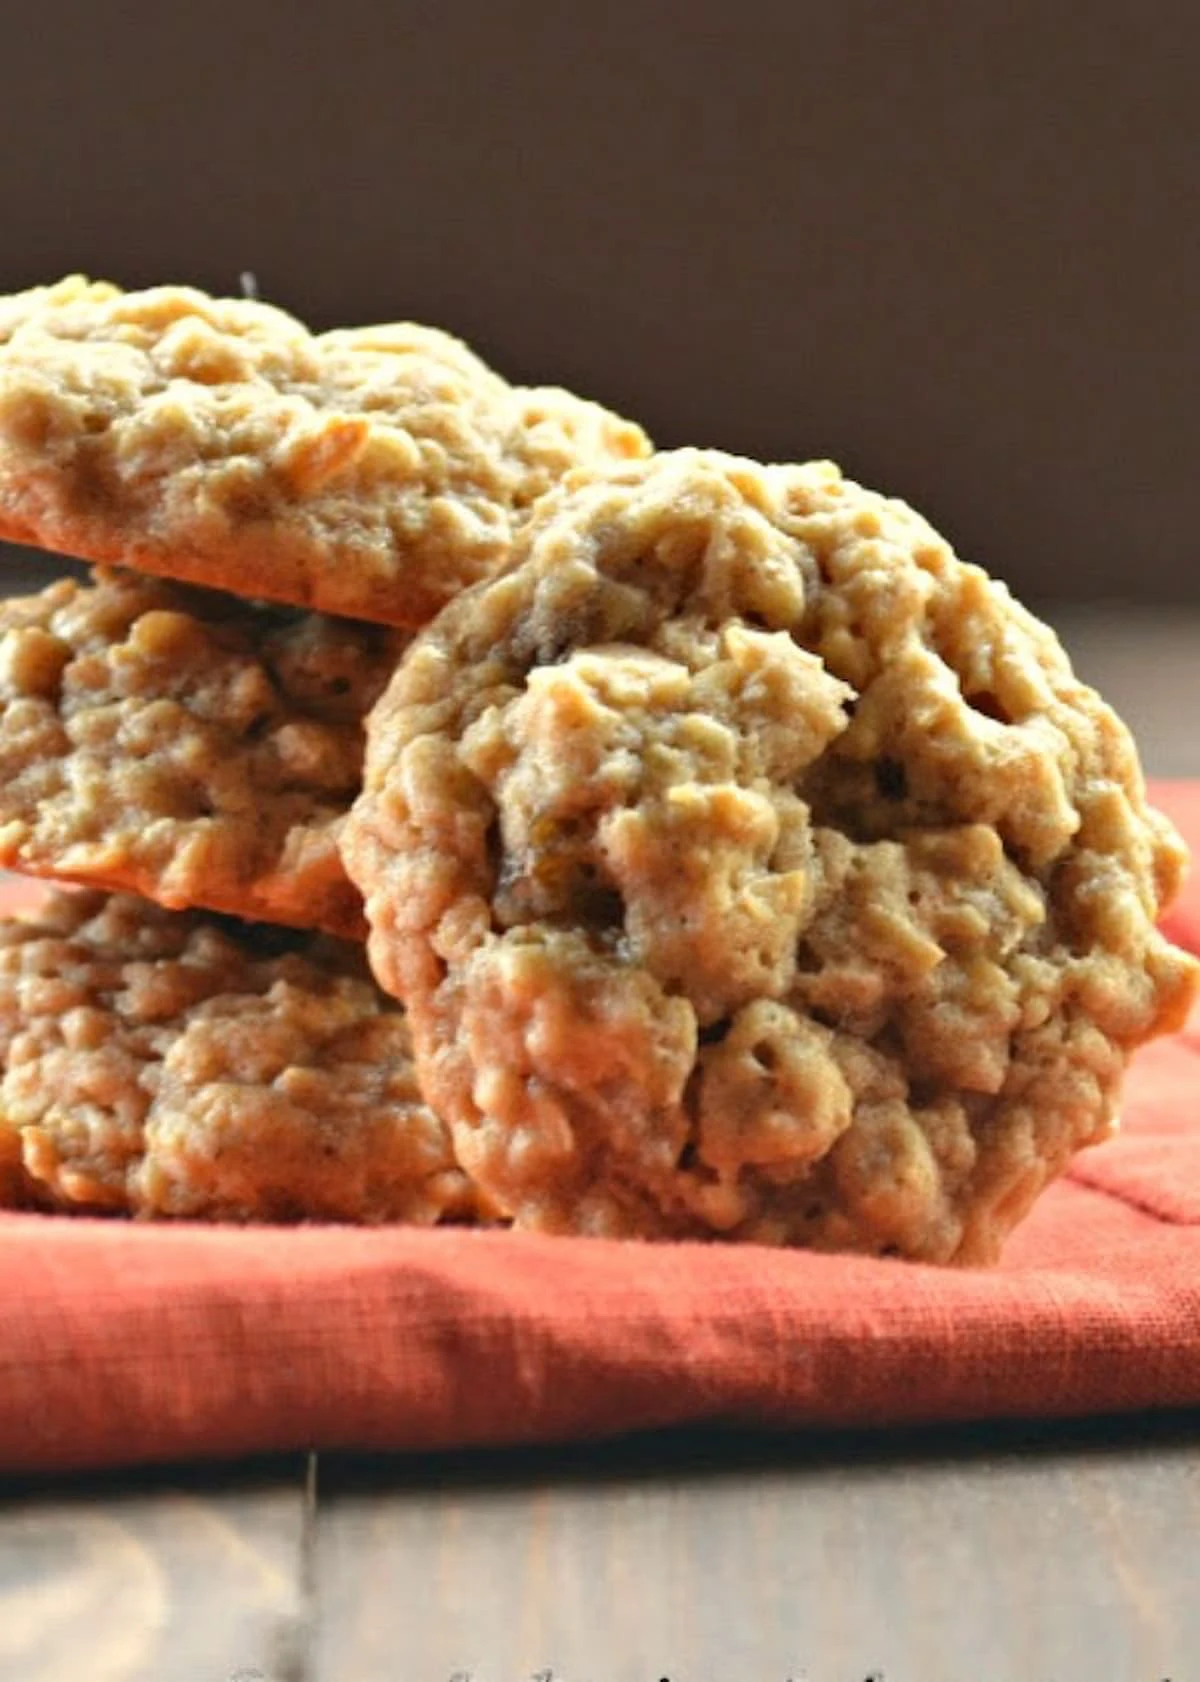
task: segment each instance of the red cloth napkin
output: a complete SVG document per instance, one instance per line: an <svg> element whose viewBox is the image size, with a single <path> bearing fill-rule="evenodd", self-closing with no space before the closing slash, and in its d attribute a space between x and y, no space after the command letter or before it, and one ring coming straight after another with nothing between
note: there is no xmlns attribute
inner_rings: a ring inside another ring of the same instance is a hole
<svg viewBox="0 0 1200 1682"><path fill-rule="evenodd" d="M1072 1414L1200 1403L1200 1018L1184 1035L1143 1052L1128 1083L1121 1138L1082 1157L1013 1237L1001 1266L989 1271L950 1271L891 1261L696 1245L655 1246L465 1231L255 1230L143 1225L11 1214L0 1219L0 1469L69 1468L312 1447L412 1449L570 1439L708 1419L785 1426L858 1425ZM1159 785L1156 794L1200 852L1200 784ZM1167 920L1174 939L1200 951L1200 878Z"/></svg>

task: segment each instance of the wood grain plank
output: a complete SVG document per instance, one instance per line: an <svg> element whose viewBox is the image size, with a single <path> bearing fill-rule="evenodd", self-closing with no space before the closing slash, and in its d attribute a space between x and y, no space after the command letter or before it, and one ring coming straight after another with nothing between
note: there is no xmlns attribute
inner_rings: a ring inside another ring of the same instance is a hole
<svg viewBox="0 0 1200 1682"><path fill-rule="evenodd" d="M1186 1420L1051 1432L1040 1441L1002 1430L794 1443L788 1453L711 1437L681 1448L658 1442L623 1451L411 1465L325 1463L318 1527L319 1607L316 1676L322 1682L392 1682L397 1676L511 1682L551 1669L557 1682L788 1682L861 1682L870 1675L891 1682L1162 1682L1194 1679L1200 1652L1200 1415Z"/></svg>
<svg viewBox="0 0 1200 1682"><path fill-rule="evenodd" d="M311 1505L305 1465L294 1461L264 1469L220 1469L74 1481L56 1486L0 1487L0 1682L221 1682L236 1676L250 1682L307 1682L310 1627L305 1555Z"/></svg>

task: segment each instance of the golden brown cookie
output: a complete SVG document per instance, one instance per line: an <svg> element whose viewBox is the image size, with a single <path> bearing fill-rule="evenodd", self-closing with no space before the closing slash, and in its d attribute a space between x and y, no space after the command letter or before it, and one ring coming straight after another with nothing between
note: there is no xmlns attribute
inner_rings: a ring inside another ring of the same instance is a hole
<svg viewBox="0 0 1200 1682"><path fill-rule="evenodd" d="M337 831L362 780L363 718L390 675L405 633L289 609L254 606L230 597L128 573L101 571L90 584L61 580L36 596L0 602L0 864L33 874L140 893L169 907L205 907L249 918L362 935L361 900L345 874L336 845Z"/></svg>
<svg viewBox="0 0 1200 1682"><path fill-rule="evenodd" d="M488 574L507 558L513 532L534 499L568 467L611 464L649 452L640 428L568 393L515 391L459 341L437 330L405 323L314 335L283 311L252 299L214 299L182 286L131 293L76 277L0 300L0 538L243 594L401 626L421 625L461 587Z"/></svg>
<svg viewBox="0 0 1200 1682"><path fill-rule="evenodd" d="M514 569L466 594L413 642L369 722L366 787L342 835L347 864L366 895L374 972L408 1006L423 1091L451 1124L462 1164L520 1226L616 1233L703 1234L958 1261L984 1261L1072 1152L1109 1132L1126 1057L1142 1040L1180 1025L1195 991L1197 966L1155 933L1154 918L1178 888L1184 861L1179 838L1148 806L1127 730L1071 669L1055 637L904 505L850 484L830 464L769 468L711 453L681 451L552 493L521 540Z"/></svg>
<svg viewBox="0 0 1200 1682"><path fill-rule="evenodd" d="M209 916L168 913L129 896L58 892L38 911L0 922L0 1166L18 1160L38 1202L51 1207L236 1220L434 1221L471 1215L473 1195L453 1156L447 1131L419 1097L403 1013L371 981L358 946Z"/></svg>

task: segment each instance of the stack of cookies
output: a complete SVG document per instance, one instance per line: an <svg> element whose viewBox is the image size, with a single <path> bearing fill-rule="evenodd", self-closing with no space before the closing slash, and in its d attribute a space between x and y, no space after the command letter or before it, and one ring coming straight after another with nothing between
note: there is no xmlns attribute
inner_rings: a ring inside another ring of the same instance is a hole
<svg viewBox="0 0 1200 1682"><path fill-rule="evenodd" d="M530 506L574 464L618 462L649 452L641 430L563 392L513 388L450 336L411 325L313 336L278 309L171 288L135 295L74 279L0 303L0 536L100 562L86 583L60 580L33 597L0 602L0 865L61 884L33 915L0 923L0 1174L10 1196L47 1207L232 1218L438 1221L475 1215L479 1207L441 1120L420 1099L403 1010L373 982L364 957L362 901L340 861L339 834L361 782L364 722L416 626L459 589L501 565Z"/></svg>
<svg viewBox="0 0 1200 1682"><path fill-rule="evenodd" d="M993 1259L1008 1231L1076 1150L1109 1134L1128 1055L1186 1018L1198 973L1154 928L1182 879L1183 847L1146 798L1129 733L1071 669L1054 636L906 507L848 482L829 463L770 467L700 449L652 454L640 429L562 391L513 388L448 336L412 325L312 335L276 309L172 288L136 295L73 280L0 302L0 535L99 563L93 578L0 606L0 865L63 883L36 912L0 925L0 1170L10 1195L37 1206L231 1219L472 1220L616 1236L738 1239L961 1261Z"/></svg>

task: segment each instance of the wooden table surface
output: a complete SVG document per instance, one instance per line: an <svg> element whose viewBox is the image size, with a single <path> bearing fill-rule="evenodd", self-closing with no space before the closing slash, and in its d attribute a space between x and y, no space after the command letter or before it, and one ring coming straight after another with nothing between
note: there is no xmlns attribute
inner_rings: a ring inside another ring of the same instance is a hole
<svg viewBox="0 0 1200 1682"><path fill-rule="evenodd" d="M312 1459L0 1485L0 1682L523 1682L539 1673L558 1682L1157 1682L1200 1682L1200 1412L1054 1426L980 1427L920 1433L759 1439L692 1433L610 1447L419 1459ZM1082 674L1105 691L1137 728L1149 769L1164 775L1200 775L1200 614L1101 609L1055 613ZM12 566L0 586L20 587Z"/></svg>

